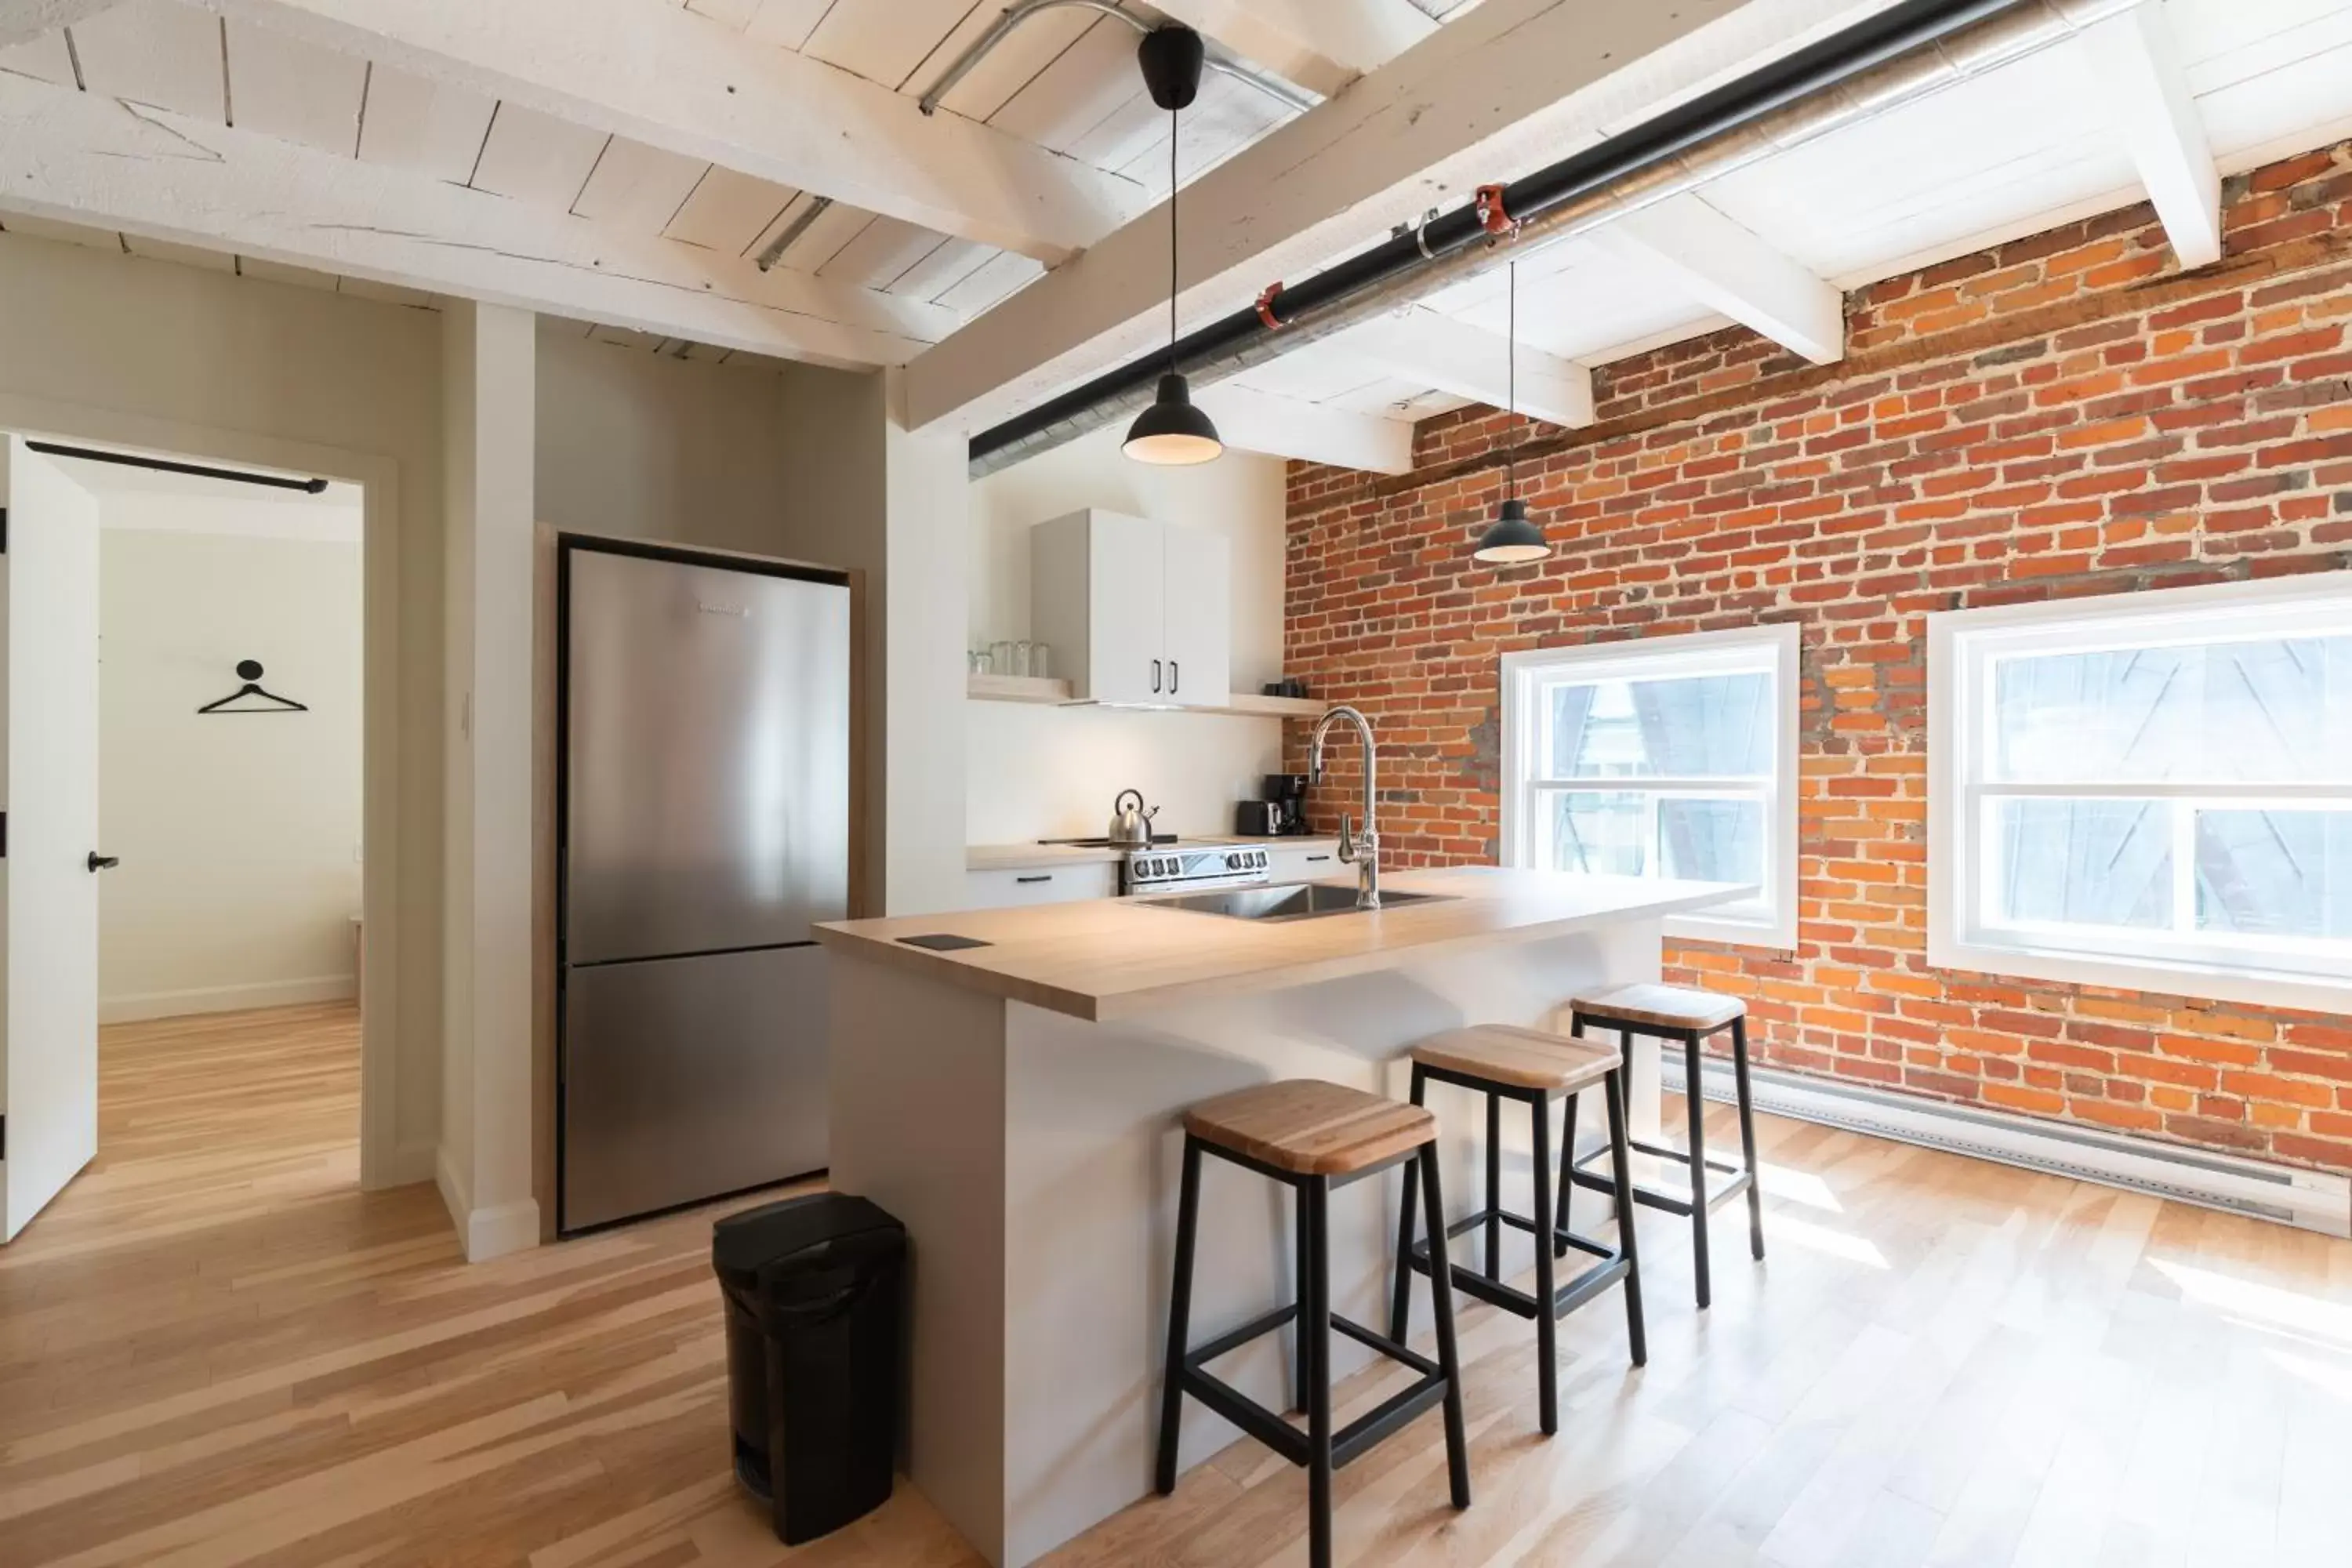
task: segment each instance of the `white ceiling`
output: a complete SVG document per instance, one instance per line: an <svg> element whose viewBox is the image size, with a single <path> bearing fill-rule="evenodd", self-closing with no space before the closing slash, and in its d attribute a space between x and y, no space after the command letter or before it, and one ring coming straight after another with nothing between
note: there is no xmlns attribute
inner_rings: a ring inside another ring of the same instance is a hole
<svg viewBox="0 0 2352 1568"><path fill-rule="evenodd" d="M165 110L667 241L692 252L752 258L808 209L815 195L472 92L177 0L123 0L71 28L0 52L0 71ZM1740 171L1704 188L1705 203L1801 268L1843 289L2140 197L2139 174L2075 48L2063 45ZM2152 0L2175 42L2204 132L2225 172L2352 133L2352 0ZM1108 174L1147 197L1166 186L1167 121L1141 92L1128 26L1077 7L1046 11L1022 27L945 97L945 109ZM1592 365L1726 324L1682 279L1595 236L1528 251L1518 265L1520 341L1561 360ZM914 99L999 15L1003 0L684 0L686 9L758 50L793 49ZM783 268L973 320L1044 273L1030 258L838 203L805 229L781 261ZM1338 342L1311 346L1236 378L1243 385L1335 409L1408 420L1459 405L1463 397L1356 359ZM1178 150L1187 184L1295 115L1263 90L1213 71L1183 121ZM425 292L46 219L0 215L6 229L426 306ZM1499 334L1507 318L1499 272L1451 288L1426 302L1445 316ZM695 357L729 357L685 340L609 327L591 329L605 341ZM1452 20L1471 9L1454 0L1410 0L1425 14Z"/></svg>

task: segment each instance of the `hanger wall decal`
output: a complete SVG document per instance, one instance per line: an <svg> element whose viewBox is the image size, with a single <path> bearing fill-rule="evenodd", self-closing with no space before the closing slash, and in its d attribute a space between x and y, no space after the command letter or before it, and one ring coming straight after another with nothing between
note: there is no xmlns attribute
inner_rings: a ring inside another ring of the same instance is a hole
<svg viewBox="0 0 2352 1568"><path fill-rule="evenodd" d="M257 660L245 659L236 665L236 673L243 683L236 692L197 708L198 715L309 711L307 705L266 690L257 684L265 670ZM239 707L230 705L252 698L266 705Z"/></svg>

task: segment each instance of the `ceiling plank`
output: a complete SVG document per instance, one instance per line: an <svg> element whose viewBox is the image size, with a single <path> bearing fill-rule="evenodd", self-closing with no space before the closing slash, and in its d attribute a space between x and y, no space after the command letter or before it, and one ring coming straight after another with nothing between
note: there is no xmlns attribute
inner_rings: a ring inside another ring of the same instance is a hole
<svg viewBox="0 0 2352 1568"><path fill-rule="evenodd" d="M1597 240L1626 256L1669 272L1696 300L1817 363L1832 363L1844 357L1844 321L1841 291L1698 197L1684 194L1631 210L1594 232Z"/></svg>
<svg viewBox="0 0 2352 1568"><path fill-rule="evenodd" d="M1309 271L1384 234L1394 222L1434 205L1458 205L1476 184L1524 173L1795 47L1822 26L1854 15L1857 0L1692 0L1668 6L1647 0L1485 0L1337 97L1287 122L1188 185L1182 192L1180 315L1194 322L1246 305L1268 281ZM908 414L916 426L984 427L1147 349L1166 330L1168 219L1163 205L1103 239L919 358L907 375Z"/></svg>
<svg viewBox="0 0 2352 1568"><path fill-rule="evenodd" d="M1331 338L1329 348L1395 376L1501 409L1510 404L1510 344L1505 337L1416 306ZM1565 428L1591 425L1595 418L1591 374L1586 366L1522 344L1516 350L1516 406L1532 418Z"/></svg>
<svg viewBox="0 0 2352 1568"><path fill-rule="evenodd" d="M376 0L202 0L206 8L262 23L442 82L797 189L811 189L862 208L1053 261L1090 244L1139 210L1147 198L1137 184L953 115L923 116L912 100L835 66L783 49L751 45L722 25L677 6L634 0L416 0L391 7Z"/></svg>
<svg viewBox="0 0 2352 1568"><path fill-rule="evenodd" d="M1194 401L1210 415L1228 446L1262 454L1389 474L1407 473L1412 468L1412 423L1340 410L1228 382L1200 389Z"/></svg>
<svg viewBox="0 0 2352 1568"><path fill-rule="evenodd" d="M2130 10L2095 23L2081 32L2080 47L2108 101L2115 122L2183 269L2202 267L2222 256L2220 173L2168 25L2157 5L2145 1Z"/></svg>
<svg viewBox="0 0 2352 1568"><path fill-rule="evenodd" d="M0 211L104 226L148 239L190 244L343 275L362 284L425 290L544 311L777 356L849 365L901 363L956 319L924 304L779 268L763 275L749 261L268 137L12 76L0 76Z"/></svg>
<svg viewBox="0 0 2352 1568"><path fill-rule="evenodd" d="M1377 68L1438 29L1439 24L1407 0L1154 0L1155 9L1224 46L1226 49L1323 97L1332 97L1361 75Z"/></svg>
<svg viewBox="0 0 2352 1568"><path fill-rule="evenodd" d="M0 0L0 48L26 42L81 22L116 4L118 0Z"/></svg>

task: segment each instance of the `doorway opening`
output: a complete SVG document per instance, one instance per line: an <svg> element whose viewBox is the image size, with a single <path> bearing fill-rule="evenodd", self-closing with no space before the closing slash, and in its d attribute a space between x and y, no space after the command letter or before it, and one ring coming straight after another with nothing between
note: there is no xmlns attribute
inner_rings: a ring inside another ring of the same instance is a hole
<svg viewBox="0 0 2352 1568"><path fill-rule="evenodd" d="M8 752L5 1025L0 1025L2 1239L14 1236L91 1163L144 1157L159 1113L182 1131L175 1159L266 1163L273 1188L359 1185L362 949L363 491L361 485L163 452L15 436L7 438L6 721Z"/></svg>

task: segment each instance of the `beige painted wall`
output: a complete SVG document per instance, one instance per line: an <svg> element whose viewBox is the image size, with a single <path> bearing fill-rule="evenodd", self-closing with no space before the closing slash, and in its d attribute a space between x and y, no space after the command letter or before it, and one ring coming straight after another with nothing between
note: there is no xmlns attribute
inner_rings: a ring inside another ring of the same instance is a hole
<svg viewBox="0 0 2352 1568"><path fill-rule="evenodd" d="M366 840L375 850L369 879L369 1028L395 1045L371 1070L369 1181L379 1185L431 1176L440 1112L441 522L440 321L436 313L315 289L0 234L0 426L331 474L368 482L366 640L392 653L367 671L366 742L371 755L394 757L394 772L366 794Z"/></svg>
<svg viewBox="0 0 2352 1568"><path fill-rule="evenodd" d="M355 507L341 537L304 539L142 529L145 513L178 513L177 497L100 501L100 842L123 862L104 879L100 906L100 1018L105 1021L283 1005L354 995L353 917L361 913L362 561ZM197 708L238 689L234 666L244 657L261 659L268 689L305 703L307 712L201 716Z"/></svg>
<svg viewBox="0 0 2352 1568"><path fill-rule="evenodd" d="M1230 539L1233 568L1234 686L1251 692L1281 673L1286 465L1281 459L1230 449L1214 463L1191 468L1157 468L1128 460L1119 451L1120 429L1108 428L980 480L971 487L969 617L974 641L1024 637L1030 628L1028 530L1035 523L1089 507L1220 531ZM1161 807L1159 826L1197 836L1233 831L1233 802L1257 794L1261 775L1280 766L1281 727L1268 720L983 703L966 704L967 829L971 843L993 844L1101 833L1115 793L1131 784Z"/></svg>

